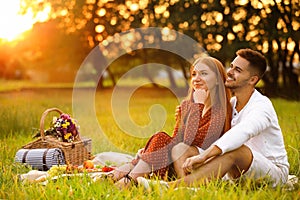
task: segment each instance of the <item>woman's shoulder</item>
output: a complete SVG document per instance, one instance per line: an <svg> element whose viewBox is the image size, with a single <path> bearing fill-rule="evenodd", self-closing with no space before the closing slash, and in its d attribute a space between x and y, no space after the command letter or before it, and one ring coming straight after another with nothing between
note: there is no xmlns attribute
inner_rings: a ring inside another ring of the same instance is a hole
<svg viewBox="0 0 300 200"><path fill-rule="evenodd" d="M185 99L181 102L181 104L179 105L183 106L187 106L191 104L192 103L191 100Z"/></svg>

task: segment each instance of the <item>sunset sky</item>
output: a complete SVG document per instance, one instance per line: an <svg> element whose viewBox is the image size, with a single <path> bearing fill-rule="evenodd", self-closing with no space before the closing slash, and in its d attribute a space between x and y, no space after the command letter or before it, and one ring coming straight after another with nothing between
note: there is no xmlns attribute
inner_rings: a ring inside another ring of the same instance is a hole
<svg viewBox="0 0 300 200"><path fill-rule="evenodd" d="M51 11L51 7L49 6L44 7L42 11L36 13L35 12L36 16L31 9L27 9L26 13L22 15L20 12L21 8L21 1L19 0L11 0L7 1L0 1L0 39L8 41L11 41L17 39L23 35L21 34L31 29L34 23L38 22L42 22L47 20ZM40 2L37 0L35 1L31 1L35 3L36 3Z"/></svg>

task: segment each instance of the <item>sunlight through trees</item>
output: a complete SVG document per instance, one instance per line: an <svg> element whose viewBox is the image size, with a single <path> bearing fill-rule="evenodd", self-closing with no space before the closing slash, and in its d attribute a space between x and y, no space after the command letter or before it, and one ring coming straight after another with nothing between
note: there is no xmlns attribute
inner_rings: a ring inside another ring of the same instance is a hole
<svg viewBox="0 0 300 200"><path fill-rule="evenodd" d="M88 53L90 49L101 43L106 43L110 36L135 28L148 27L159 27L172 29L184 33L197 41L207 50L209 54L218 58L227 65L234 56L234 52L241 47L250 47L259 50L267 56L270 70L264 81L266 87L270 91L279 91L280 87L289 88L293 94L299 90L299 51L300 4L299 0L269 0L265 1L253 0L219 0L199 0L189 1L169 0L165 1L135 0L56 0L38 1L22 0L22 7L24 15L30 11L37 17L47 8L52 10L48 13L48 21L55 21L60 30L67 35L72 35L80 41L81 45L75 45L84 52L82 57Z"/></svg>

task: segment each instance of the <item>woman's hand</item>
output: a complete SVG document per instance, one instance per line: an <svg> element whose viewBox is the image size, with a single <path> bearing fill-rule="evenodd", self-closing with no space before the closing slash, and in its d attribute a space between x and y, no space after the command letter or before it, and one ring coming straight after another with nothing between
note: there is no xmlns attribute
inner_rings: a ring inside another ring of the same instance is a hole
<svg viewBox="0 0 300 200"><path fill-rule="evenodd" d="M207 99L209 95L209 91L207 89L207 91L203 89L196 89L193 93L193 99L195 103L200 103L204 104L205 100Z"/></svg>
<svg viewBox="0 0 300 200"><path fill-rule="evenodd" d="M144 149L145 148L142 148L138 150L137 153L137 157L141 157L142 153L143 155Z"/></svg>

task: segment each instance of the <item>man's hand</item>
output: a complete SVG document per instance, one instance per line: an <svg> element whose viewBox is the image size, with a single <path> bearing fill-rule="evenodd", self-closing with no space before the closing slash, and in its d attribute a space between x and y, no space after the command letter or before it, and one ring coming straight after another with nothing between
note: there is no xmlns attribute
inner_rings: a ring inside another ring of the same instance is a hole
<svg viewBox="0 0 300 200"><path fill-rule="evenodd" d="M182 167L185 173L188 174L192 172L192 170L196 169L203 165L207 162L214 158L216 156L220 155L222 152L220 148L214 145L212 145L202 153L200 155L192 156L194 157L187 158Z"/></svg>
<svg viewBox="0 0 300 200"><path fill-rule="evenodd" d="M193 170L199 167L204 163L206 159L203 156L199 155L195 155L197 156L192 156L194 157L187 158L182 167L183 167L184 172L187 174L191 173Z"/></svg>

